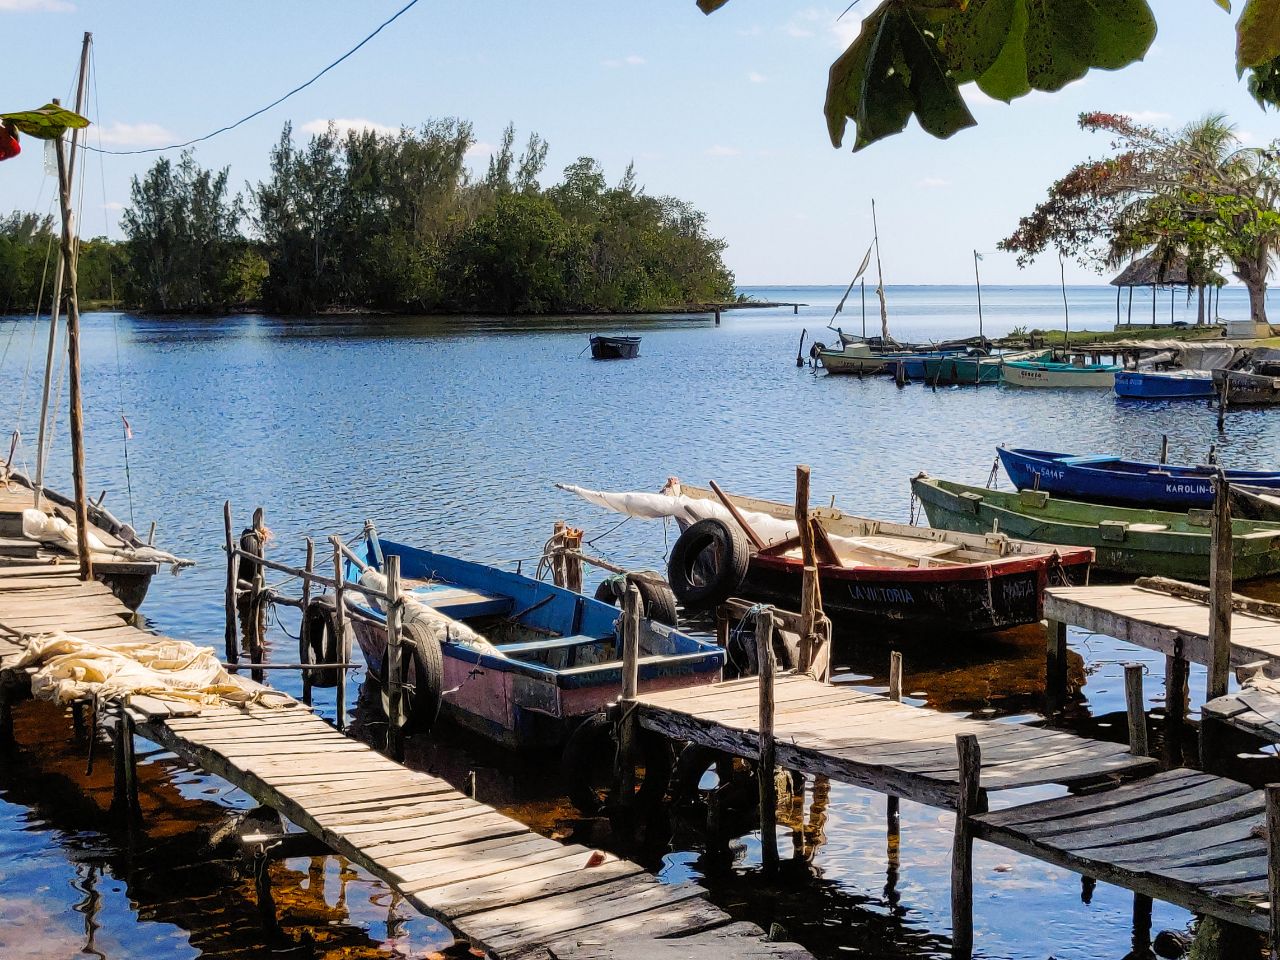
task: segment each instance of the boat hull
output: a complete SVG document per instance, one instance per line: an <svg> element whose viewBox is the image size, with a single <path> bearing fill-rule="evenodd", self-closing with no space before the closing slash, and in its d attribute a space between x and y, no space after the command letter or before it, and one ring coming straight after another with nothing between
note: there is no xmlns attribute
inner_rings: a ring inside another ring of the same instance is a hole
<svg viewBox="0 0 1280 960"><path fill-rule="evenodd" d="M1135 371L1122 371L1115 374L1114 389L1118 397L1137 399L1185 399L1213 397L1213 381L1211 372L1205 371L1200 376L1190 376L1187 371L1176 374L1170 373Z"/></svg>
<svg viewBox="0 0 1280 960"><path fill-rule="evenodd" d="M822 350L820 355L823 366L829 374L849 374L862 375L879 373L884 370L890 361L881 356L872 354L863 347L849 347L841 351Z"/></svg>
<svg viewBox="0 0 1280 960"><path fill-rule="evenodd" d="M638 357L640 348L641 338L637 337L607 337L593 336L590 340L591 353L593 358L598 360L631 359Z"/></svg>
<svg viewBox="0 0 1280 960"><path fill-rule="evenodd" d="M1087 583L1089 564L1088 552L1078 551L1056 563L1050 555L1014 558L958 568L940 566L917 569L819 566L823 609L829 616L922 627L941 633L980 633L1036 622L1043 618L1043 593L1047 586ZM751 560L742 593L745 598L795 608L801 594L803 566L797 559L758 555Z"/></svg>
<svg viewBox="0 0 1280 960"><path fill-rule="evenodd" d="M1211 541L1207 515L1191 518L1184 514L1103 506L1055 499L1041 491L1001 492L922 477L912 480L912 491L921 503L931 526L963 532L987 532L995 526L1011 537L1094 549L1096 569L1130 577L1157 575L1203 582L1208 580ZM1233 543L1233 572L1242 581L1280 573L1280 525L1269 531L1257 529L1262 525L1236 522ZM1204 525L1192 527L1191 520Z"/></svg>
<svg viewBox="0 0 1280 960"><path fill-rule="evenodd" d="M1213 505L1212 467L1141 463L1110 457L1076 457L1057 452L1001 448L997 451L1007 474L1018 489L1038 489L1069 500L1149 507L1178 511L1194 508L1209 508ZM1280 472L1227 470L1227 479L1234 483L1280 488Z"/></svg>
<svg viewBox="0 0 1280 960"><path fill-rule="evenodd" d="M1280 404L1280 377L1237 371L1214 370L1213 374L1214 386L1217 391L1221 391L1225 384L1228 405L1273 405Z"/></svg>
<svg viewBox="0 0 1280 960"><path fill-rule="evenodd" d="M1112 388L1119 368L1110 365L1095 369L1089 366L1077 367L1067 364L1056 364L1011 362L1002 365L1001 376L1004 383L1012 386L1042 388Z"/></svg>

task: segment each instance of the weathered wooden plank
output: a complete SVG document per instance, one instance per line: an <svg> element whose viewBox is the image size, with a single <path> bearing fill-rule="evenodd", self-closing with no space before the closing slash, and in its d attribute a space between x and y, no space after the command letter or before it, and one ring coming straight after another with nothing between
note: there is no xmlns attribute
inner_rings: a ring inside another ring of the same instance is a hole
<svg viewBox="0 0 1280 960"><path fill-rule="evenodd" d="M1163 838L1179 835L1189 829L1203 829L1258 815L1264 807L1261 796L1246 788L1245 792L1223 800L1206 803L1176 812L1142 818L1117 824L1101 823L1094 829L1054 835L1052 841L1056 846L1075 851L1084 851L1092 848L1107 847L1140 841L1157 841Z"/></svg>
<svg viewBox="0 0 1280 960"><path fill-rule="evenodd" d="M628 885L632 892L655 882L638 864L616 860L593 867L585 867L572 861L558 860L516 870L510 870L496 876L431 889L424 897L436 908L456 918L576 892L584 898L594 888L635 877L636 882Z"/></svg>
<svg viewBox="0 0 1280 960"><path fill-rule="evenodd" d="M1065 797L1007 808L982 814L978 819L997 827L1011 827L1076 815L1090 815L1096 811L1105 811L1141 800L1179 791L1189 787L1213 781L1213 776L1195 770L1179 768L1143 780L1139 783L1121 786L1105 793Z"/></svg>

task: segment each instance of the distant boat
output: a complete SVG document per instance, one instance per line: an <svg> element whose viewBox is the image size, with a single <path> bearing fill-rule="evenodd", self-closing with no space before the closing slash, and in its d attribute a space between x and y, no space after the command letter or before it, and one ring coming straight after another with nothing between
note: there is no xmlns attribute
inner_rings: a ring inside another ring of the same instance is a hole
<svg viewBox="0 0 1280 960"><path fill-rule="evenodd" d="M1015 386L1061 388L1085 387L1108 388L1113 387L1116 374L1124 371L1119 364L1075 364L1067 362L1037 361L1008 361L1002 365L1001 376L1004 383Z"/></svg>
<svg viewBox="0 0 1280 960"><path fill-rule="evenodd" d="M1183 370L1161 371L1122 370L1114 374L1114 389L1117 397L1137 399L1183 399L1212 397L1214 393L1212 370Z"/></svg>
<svg viewBox="0 0 1280 960"><path fill-rule="evenodd" d="M1065 453L999 447L997 452L1009 477L1020 490L1037 489L1070 499L1090 502L1123 504L1179 510L1213 507L1213 467L1151 463L1127 460L1113 456L1076 456ZM1280 471L1226 470L1226 477L1232 483L1280 489Z"/></svg>
<svg viewBox="0 0 1280 960"><path fill-rule="evenodd" d="M920 501L932 527L978 534L997 529L1013 537L1095 549L1095 568L1132 577L1156 575L1207 582L1211 542L1209 513L1199 510L1183 513L1109 506L1059 499L1042 490L1024 490L1018 493L997 491L932 478L922 474L911 481L913 493ZM1238 580L1272 576L1280 571L1280 525L1233 519L1233 572Z"/></svg>
<svg viewBox="0 0 1280 960"><path fill-rule="evenodd" d="M840 350L821 349L818 354L823 366L829 374L872 374L882 372L890 361L884 356L873 351L871 347L865 343L849 343Z"/></svg>
<svg viewBox="0 0 1280 960"><path fill-rule="evenodd" d="M407 635L404 655L409 724L428 730L438 711L487 738L512 747L543 747L558 745L578 722L617 699L622 683L621 647L616 626L619 611L612 605L519 574L378 538L365 544L366 570L348 560L346 603L354 610L353 629L368 666L368 676L381 686L386 674L386 628L382 605L359 594L359 585L386 591L381 558L391 553L400 556L406 618L424 617L427 630ZM719 681L725 653L712 642L697 639L655 621L642 619L639 668L640 690L658 691Z"/></svg>
<svg viewBox="0 0 1280 960"><path fill-rule="evenodd" d="M639 355L641 338L637 336L604 336L592 335L589 340L593 359L601 360L622 359L632 359Z"/></svg>

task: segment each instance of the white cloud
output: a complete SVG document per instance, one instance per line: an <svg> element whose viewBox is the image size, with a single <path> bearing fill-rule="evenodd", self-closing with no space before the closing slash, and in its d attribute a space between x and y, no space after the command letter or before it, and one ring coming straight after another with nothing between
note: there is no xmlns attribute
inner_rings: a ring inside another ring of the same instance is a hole
<svg viewBox="0 0 1280 960"><path fill-rule="evenodd" d="M734 147L716 144L708 148L705 152L708 156L717 157L735 157L741 155L741 150Z"/></svg>
<svg viewBox="0 0 1280 960"><path fill-rule="evenodd" d="M173 142L176 137L160 124L145 122L133 124L114 121L97 129L96 135L104 146L136 148L158 146Z"/></svg>
<svg viewBox="0 0 1280 960"><path fill-rule="evenodd" d="M615 68L630 66L640 66L645 64L646 60L641 56L634 54L630 54L622 58L601 60L601 64L606 67Z"/></svg>
<svg viewBox="0 0 1280 960"><path fill-rule="evenodd" d="M823 7L810 7L796 12L782 27L783 32L794 38L803 39L819 37L842 49L848 47L861 30L861 18L852 12L842 13L849 4L846 3L835 9Z"/></svg>
<svg viewBox="0 0 1280 960"><path fill-rule="evenodd" d="M1127 117L1134 122L1145 125L1157 125L1166 124L1174 118L1171 114L1165 112L1146 110L1141 111L1126 111L1121 114Z"/></svg>
<svg viewBox="0 0 1280 960"><path fill-rule="evenodd" d="M746 37L759 36L765 32L759 23L748 28L742 29L738 31L738 35Z"/></svg>
<svg viewBox="0 0 1280 960"><path fill-rule="evenodd" d="M767 77L766 76L755 71L751 71L746 75L751 83L763 83L767 81Z"/></svg>
<svg viewBox="0 0 1280 960"><path fill-rule="evenodd" d="M950 181L943 178L929 176L918 181L917 186L921 188L930 189L936 189L950 186Z"/></svg>
<svg viewBox="0 0 1280 960"><path fill-rule="evenodd" d="M471 145L465 153L466 158L471 160L486 159L496 153L498 149L496 145L490 143L479 141Z"/></svg>
<svg viewBox="0 0 1280 960"><path fill-rule="evenodd" d="M13 12L17 13L32 12L70 12L76 9L74 5L66 0L0 0L0 12Z"/></svg>
<svg viewBox="0 0 1280 960"><path fill-rule="evenodd" d="M303 124L300 129L305 133L316 134L324 134L332 122L339 136L344 136L350 132L371 132L380 136L394 136L399 134L400 128L379 123L363 118L335 118L331 119L317 118Z"/></svg>
<svg viewBox="0 0 1280 960"><path fill-rule="evenodd" d="M115 201L110 201L103 204L103 209L109 211L120 211L124 209L124 205L122 203Z"/></svg>
<svg viewBox="0 0 1280 960"><path fill-rule="evenodd" d="M1249 145L1257 142L1258 138L1252 131L1246 130L1236 130L1236 137L1242 145Z"/></svg>

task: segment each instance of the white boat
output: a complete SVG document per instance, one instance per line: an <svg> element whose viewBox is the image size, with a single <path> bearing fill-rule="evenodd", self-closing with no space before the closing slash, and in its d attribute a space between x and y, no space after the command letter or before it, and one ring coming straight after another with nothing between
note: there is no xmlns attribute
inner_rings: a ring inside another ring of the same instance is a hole
<svg viewBox="0 0 1280 960"><path fill-rule="evenodd" d="M1123 371L1123 367L1116 364L1078 364L1059 362L1023 360L1002 363L1001 374L1004 383L1016 386L1062 388L1079 387L1112 388L1116 374Z"/></svg>
<svg viewBox="0 0 1280 960"><path fill-rule="evenodd" d="M887 358L879 354L874 353L869 345L864 342L847 344L840 350L821 350L819 354L822 364L829 374L872 374L881 372L889 362Z"/></svg>

